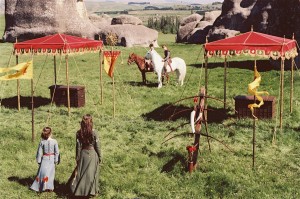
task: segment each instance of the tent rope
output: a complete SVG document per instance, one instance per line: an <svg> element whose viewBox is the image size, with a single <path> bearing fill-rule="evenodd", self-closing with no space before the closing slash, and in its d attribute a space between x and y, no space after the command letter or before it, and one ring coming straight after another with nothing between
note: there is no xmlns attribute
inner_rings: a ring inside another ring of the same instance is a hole
<svg viewBox="0 0 300 199"><path fill-rule="evenodd" d="M192 71L187 79L183 89L179 97L179 99L181 99L185 91L189 81L190 81L191 77L194 73L193 73L195 69L195 66L194 68L193 66ZM203 58L202 61L202 65L200 75L199 81L199 85L200 85L202 79L203 63ZM198 55L195 61L194 65L196 65L197 62L199 58L202 53L203 48L200 49L202 50L200 50ZM175 107L173 111L172 115L174 115L177 109L177 107ZM199 88L199 86L197 87ZM198 95L198 92L197 93Z"/></svg>
<svg viewBox="0 0 300 199"><path fill-rule="evenodd" d="M51 119L54 102L54 98L56 90L56 84L55 87L53 91L53 95L51 97L50 108L49 106L48 112L46 125L48 126ZM60 74L61 67L62 61L62 56L60 56L60 61L58 69L58 73L56 74Z"/></svg>
<svg viewBox="0 0 300 199"><path fill-rule="evenodd" d="M45 66L46 61L48 57L48 53L47 55L42 66L42 68L39 75L34 87L33 92L34 92L39 82L40 78Z"/></svg>
<svg viewBox="0 0 300 199"><path fill-rule="evenodd" d="M84 79L82 74L80 70L79 69L77 62L74 56L73 55L73 60L75 64L77 71L80 77L82 82L83 82L84 87L87 88L86 85L87 85L85 80ZM98 109L98 106L95 106L95 109L96 114L100 117L100 113ZM85 89L85 92L90 95L91 95L91 92L90 94L89 89ZM97 104L93 98L92 97L92 101L94 105L95 105Z"/></svg>
<svg viewBox="0 0 300 199"><path fill-rule="evenodd" d="M276 144L276 138L277 132L278 120L279 110L279 106L277 106L275 121L275 125L273 134L272 143L275 144ZM278 89L278 92L277 99L281 98L280 97L280 89ZM280 88L280 82L279 80L279 84L278 88Z"/></svg>
<svg viewBox="0 0 300 199"><path fill-rule="evenodd" d="M5 84L2 82L4 81L0 81L1 94L0 95L1 95L0 102L0 108L1 108L3 97L4 92L5 90L3 85ZM7 66L8 68L10 65L12 56L14 51L12 50L8 61ZM7 81L5 82L6 84L5 85L7 85Z"/></svg>

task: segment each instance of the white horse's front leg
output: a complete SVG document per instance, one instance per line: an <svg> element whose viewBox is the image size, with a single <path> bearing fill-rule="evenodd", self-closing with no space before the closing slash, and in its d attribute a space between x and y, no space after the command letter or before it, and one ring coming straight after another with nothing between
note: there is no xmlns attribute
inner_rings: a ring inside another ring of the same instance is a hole
<svg viewBox="0 0 300 199"><path fill-rule="evenodd" d="M161 74L161 73L156 74L158 75L158 89L162 87Z"/></svg>

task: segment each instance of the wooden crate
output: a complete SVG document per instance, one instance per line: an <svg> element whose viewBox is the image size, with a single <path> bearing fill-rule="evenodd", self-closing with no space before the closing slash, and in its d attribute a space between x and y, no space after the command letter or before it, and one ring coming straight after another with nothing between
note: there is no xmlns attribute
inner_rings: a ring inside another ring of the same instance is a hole
<svg viewBox="0 0 300 199"><path fill-rule="evenodd" d="M61 105L68 106L67 87L66 85L56 85L56 89L54 84L51 86L50 87L49 86L51 99L53 98L54 103L57 105ZM85 106L85 87L83 86L69 86L70 96L70 106L73 107L81 107ZM54 94L54 98L53 96Z"/></svg>
<svg viewBox="0 0 300 199"><path fill-rule="evenodd" d="M264 118L271 119L269 118L274 118L276 114L276 98L273 96L263 96L264 105L263 105L259 108L254 108L255 112L254 115L257 117L261 119ZM235 105L236 115L239 117L253 117L251 112L249 108L248 109L248 105L254 103L254 96L245 96L239 95L241 96L237 96L233 99L235 100ZM256 103L259 104L259 101L256 100Z"/></svg>

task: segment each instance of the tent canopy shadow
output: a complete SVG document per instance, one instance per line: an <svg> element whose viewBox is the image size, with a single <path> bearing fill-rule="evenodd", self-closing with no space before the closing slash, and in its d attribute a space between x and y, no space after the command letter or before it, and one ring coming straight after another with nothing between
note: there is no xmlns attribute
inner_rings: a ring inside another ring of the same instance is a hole
<svg viewBox="0 0 300 199"><path fill-rule="evenodd" d="M189 121L190 119L190 114L193 109L193 107L189 107L182 105L165 104L161 106L148 113L142 115L146 120L165 121L175 121L179 119L183 119ZM222 108L217 108L209 106L208 105L207 118L208 116L207 121L209 123L219 123L229 118L230 117L229 112L229 110L225 110Z"/></svg>
<svg viewBox="0 0 300 199"><path fill-rule="evenodd" d="M148 113L142 115L142 117L143 117L148 120L163 121L176 121L176 120L184 118L184 119L189 120L190 116L190 112L192 111L192 107L189 107L181 105L176 105L178 106L171 104L163 104L163 105L159 107Z"/></svg>
<svg viewBox="0 0 300 199"><path fill-rule="evenodd" d="M156 83L147 81L147 84L145 84L142 82L130 81L129 81L125 82L125 83L131 86L140 87L146 87L153 88L158 86L158 84Z"/></svg>
<svg viewBox="0 0 300 199"><path fill-rule="evenodd" d="M227 67L229 68L233 68L244 69L253 71L254 64L254 60L236 61L230 61L230 59L227 63ZM264 72L274 70L280 70L280 65L279 67L275 64L274 63L274 59L272 62L269 60L257 60L256 63L257 66L259 71ZM208 62L208 69L219 68L223 68L224 66L224 62L219 62ZM193 66L197 68L201 68L202 66L202 64L194 64L190 65Z"/></svg>
<svg viewBox="0 0 300 199"><path fill-rule="evenodd" d="M17 96L13 96L15 97L6 98L2 99L1 104L2 106L13 109L18 109L18 100ZM39 96L40 97L35 97L33 98L34 102L34 108L38 108L38 107L47 105L51 103L51 100L48 98L41 97ZM25 108L31 109L31 100L32 100L31 96L20 96L20 106L23 107L27 107Z"/></svg>

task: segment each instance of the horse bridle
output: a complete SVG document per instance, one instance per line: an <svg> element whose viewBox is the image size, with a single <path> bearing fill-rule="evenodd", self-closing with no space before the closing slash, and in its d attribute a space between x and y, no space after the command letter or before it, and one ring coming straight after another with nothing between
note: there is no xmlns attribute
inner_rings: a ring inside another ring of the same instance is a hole
<svg viewBox="0 0 300 199"><path fill-rule="evenodd" d="M127 63L128 64L132 64L135 60L130 57L132 56L129 56Z"/></svg>

